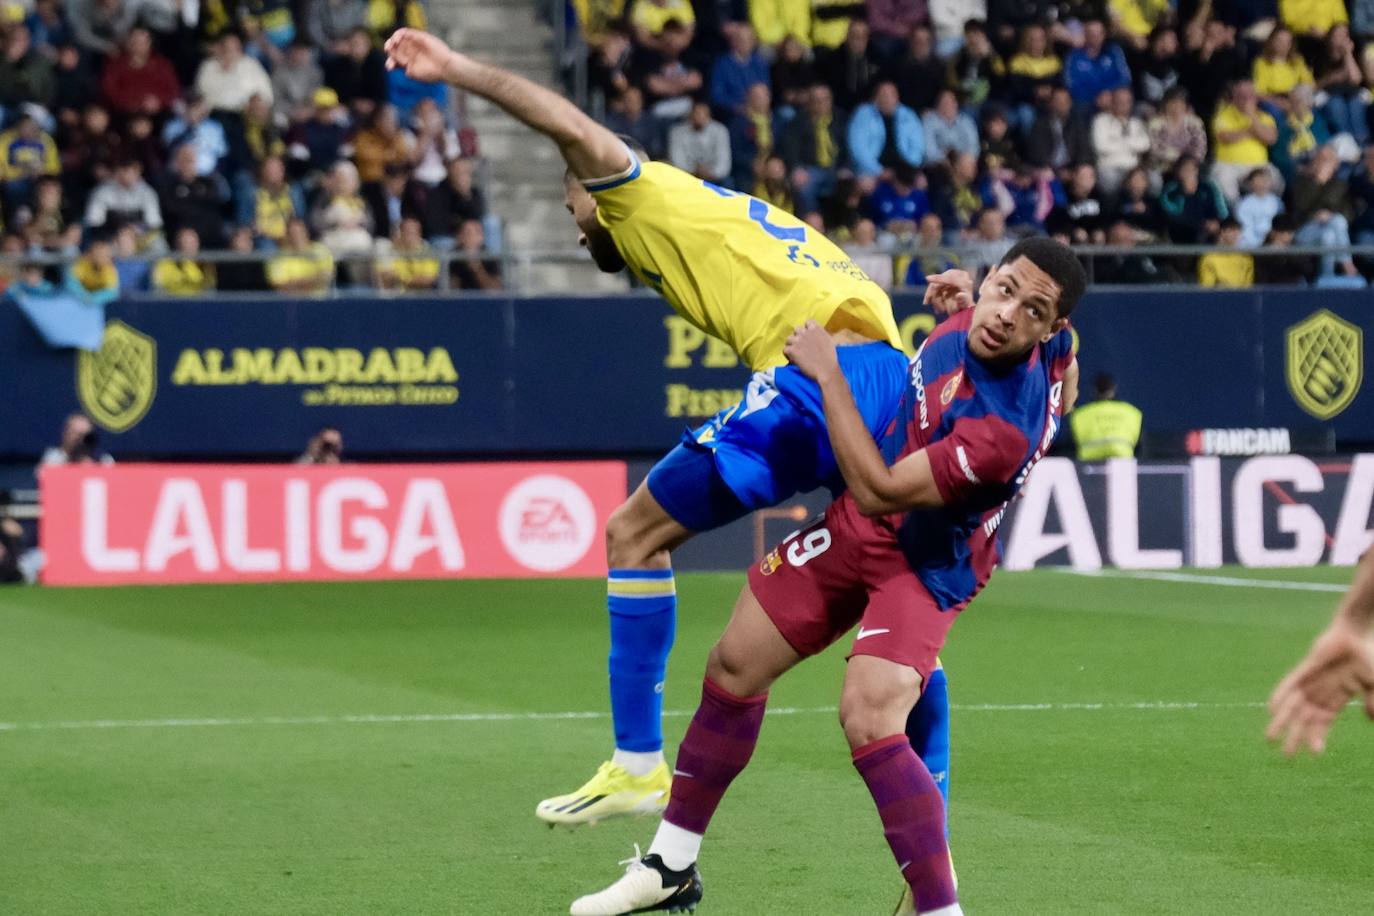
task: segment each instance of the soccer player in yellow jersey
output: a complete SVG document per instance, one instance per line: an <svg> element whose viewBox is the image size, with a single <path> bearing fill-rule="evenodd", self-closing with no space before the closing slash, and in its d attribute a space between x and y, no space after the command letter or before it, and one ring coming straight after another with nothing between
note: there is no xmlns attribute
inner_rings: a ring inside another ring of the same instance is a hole
<svg viewBox="0 0 1374 916"><path fill-rule="evenodd" d="M471 59L424 32L402 28L387 43L388 64L421 81L443 81L484 97L557 144L567 165L566 203L580 231L580 241L603 271L631 270L693 325L729 344L754 372L744 400L685 437L607 522L608 604L611 622L610 682L616 745L614 754L580 790L540 802L535 813L549 823L582 824L618 814L660 812L666 803L672 777L662 754L662 690L675 627L675 589L669 552L692 537L809 489L843 486L828 440L819 389L785 361L783 346L794 329L813 319L837 336L843 368L872 436L881 437L893 419L908 370L888 297L840 248L796 218L752 197L702 181L665 163L651 162L564 98L513 73ZM942 786L947 763L947 715L943 681L932 680L912 719L915 745Z"/></svg>

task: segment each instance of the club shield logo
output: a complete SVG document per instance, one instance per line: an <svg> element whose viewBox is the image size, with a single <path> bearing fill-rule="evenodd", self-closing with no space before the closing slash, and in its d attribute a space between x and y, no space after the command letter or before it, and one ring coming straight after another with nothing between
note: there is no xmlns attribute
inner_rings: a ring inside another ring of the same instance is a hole
<svg viewBox="0 0 1374 916"><path fill-rule="evenodd" d="M156 341L119 320L112 320L106 325L100 349L94 353L83 351L78 355L76 373L77 394L84 411L101 427L111 432L121 433L133 427L145 416L152 405L156 392Z"/></svg>
<svg viewBox="0 0 1374 916"><path fill-rule="evenodd" d="M1288 387L1296 402L1308 413L1321 420L1328 420L1338 415L1350 405L1361 388L1363 373L1363 345L1361 328L1340 318L1328 310L1321 309L1286 331L1286 374Z"/></svg>

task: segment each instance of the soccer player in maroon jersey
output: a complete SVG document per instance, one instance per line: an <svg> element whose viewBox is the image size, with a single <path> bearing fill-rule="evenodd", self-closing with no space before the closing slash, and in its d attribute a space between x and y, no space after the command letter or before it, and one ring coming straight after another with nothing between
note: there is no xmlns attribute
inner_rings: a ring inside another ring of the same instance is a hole
<svg viewBox="0 0 1374 916"><path fill-rule="evenodd" d="M818 521L792 535L753 568L724 634L709 655L701 703L679 749L670 801L648 855L636 859L616 884L572 903L573 916L693 909L703 893L696 863L704 833L724 793L753 754L771 683L804 658L819 653L858 624L840 700L840 718L857 768L876 802L884 831L911 894L905 913L959 914L939 790L904 734L905 721L933 670L952 620L983 587L1000 557L997 533L1005 508L1053 441L1076 395L1078 373L1066 320L1087 286L1084 271L1068 247L1041 237L1018 242L981 284L977 303L940 324L913 358L895 422L879 446L867 432L826 333L813 323L798 330L787 343L787 357L820 387L830 439L848 489Z"/></svg>

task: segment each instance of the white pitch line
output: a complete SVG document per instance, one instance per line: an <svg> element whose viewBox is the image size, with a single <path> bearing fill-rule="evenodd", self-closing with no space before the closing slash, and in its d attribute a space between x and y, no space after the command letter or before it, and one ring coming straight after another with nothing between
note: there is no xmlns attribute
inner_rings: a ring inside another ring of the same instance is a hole
<svg viewBox="0 0 1374 916"><path fill-rule="evenodd" d="M1057 570L1066 574L1102 578L1123 578L1221 586L1226 587L1241 587L1333 593L1344 593L1348 586L1332 583L1306 582L1301 581L1257 579L1216 575L1160 571L1138 571L1109 569L1095 570L1077 570L1062 568Z"/></svg>
<svg viewBox="0 0 1374 916"><path fill-rule="evenodd" d="M0 731L38 731L285 726L536 721L583 720L610 719L609 711L564 711L559 712L501 713L377 714L322 716L287 716L54 721L46 722L0 722ZM1264 707L1262 702L1237 702L1225 703L1169 701L1135 702L987 704L952 704L951 709L958 712L1145 711L1247 709ZM837 707L779 707L766 710L768 715L836 714ZM693 716L694 710L667 710L663 717L680 718Z"/></svg>

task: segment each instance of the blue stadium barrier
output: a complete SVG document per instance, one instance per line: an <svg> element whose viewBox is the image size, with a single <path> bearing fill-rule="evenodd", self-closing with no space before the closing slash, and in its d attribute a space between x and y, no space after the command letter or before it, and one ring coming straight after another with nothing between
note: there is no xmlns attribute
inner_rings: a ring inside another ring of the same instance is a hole
<svg viewBox="0 0 1374 916"><path fill-rule="evenodd" d="M110 304L104 345L97 354L48 348L12 302L0 302L0 457L28 461L55 442L65 414L83 409L100 424L103 446L118 457L276 457L296 453L320 425L339 425L351 456L565 454L649 454L664 451L685 428L738 399L749 375L727 348L687 325L655 297L626 295L600 298L410 298L129 300ZM1374 296L1360 290L1202 291L1090 292L1075 315L1085 387L1100 370L1117 376L1121 396L1142 407L1148 428L1328 426L1345 447L1374 439L1374 397L1363 390L1365 339L1374 329ZM910 294L895 297L903 336L914 347L936 322Z"/></svg>

